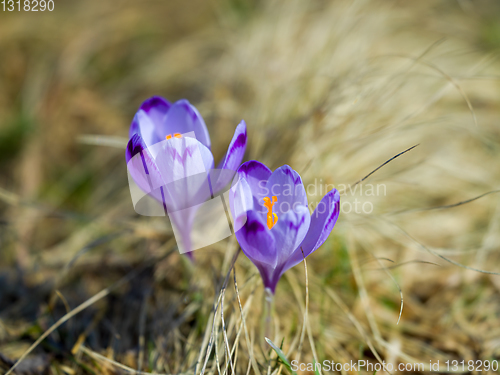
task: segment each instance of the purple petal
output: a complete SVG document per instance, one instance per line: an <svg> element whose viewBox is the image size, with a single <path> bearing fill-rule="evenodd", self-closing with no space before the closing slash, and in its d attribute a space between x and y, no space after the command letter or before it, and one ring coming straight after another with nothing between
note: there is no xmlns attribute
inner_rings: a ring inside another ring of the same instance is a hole
<svg viewBox="0 0 500 375"><path fill-rule="evenodd" d="M133 134L129 140L127 144L125 155L127 164L129 160L137 154L141 152L145 149L147 149L147 146L144 141L142 137L138 134Z"/></svg>
<svg viewBox="0 0 500 375"><path fill-rule="evenodd" d="M150 120L154 125L154 128L159 139L161 140L165 138L165 135L160 131L165 117L172 105L169 101L159 96L153 96L142 103L140 109L147 115Z"/></svg>
<svg viewBox="0 0 500 375"><path fill-rule="evenodd" d="M296 206L296 208L292 209L278 217L278 222L269 231L274 237L276 245L276 249L278 256L278 264L285 264L292 253L303 240L308 232L311 220L311 217L307 206Z"/></svg>
<svg viewBox="0 0 500 375"><path fill-rule="evenodd" d="M275 241L266 224L263 220L261 215L257 214L254 210L247 213L247 220L244 226L240 230L236 232L236 237L245 255L257 266L267 265L273 268L276 267L277 261L277 254Z"/></svg>
<svg viewBox="0 0 500 375"><path fill-rule="evenodd" d="M307 197L301 178L297 172L287 165L284 165L274 171L267 181L266 188L268 193L267 197L275 196L277 197L277 201L273 207L273 211L279 216L284 214L290 210L292 210L299 206L307 206ZM258 197L261 202L263 197Z"/></svg>
<svg viewBox="0 0 500 375"><path fill-rule="evenodd" d="M213 157L210 151L202 144L194 138L186 137L181 138L172 138L168 140L164 140L148 148L162 174L166 183L167 183L201 173L208 175L209 169L213 168Z"/></svg>
<svg viewBox="0 0 500 375"><path fill-rule="evenodd" d="M144 140L139 135L135 134L128 142L126 150L126 155L127 167L132 177L141 190L151 195L160 202L162 200L158 188L164 184L164 181L160 172L149 150L146 146Z"/></svg>
<svg viewBox="0 0 500 375"><path fill-rule="evenodd" d="M161 128L166 114L171 106L169 102L163 98L158 96L153 96L142 103L132 122L129 132L129 136L131 139L134 134L140 135L148 146L155 144L165 138L165 135L161 134Z"/></svg>
<svg viewBox="0 0 500 375"><path fill-rule="evenodd" d="M301 262L303 258L301 246L305 257L306 257L320 247L326 240L336 223L340 212L340 197L339 193L335 188L325 195L316 208L311 217L311 221L308 233L302 242L297 248L287 262L286 269L290 268Z"/></svg>
<svg viewBox="0 0 500 375"><path fill-rule="evenodd" d="M161 134L163 138L171 133L172 137L176 133L182 134L194 131L196 139L209 149L211 144L209 134L204 121L202 117L193 105L192 105L187 100L183 99L174 103L167 112L158 130Z"/></svg>
<svg viewBox="0 0 500 375"><path fill-rule="evenodd" d="M245 179L241 179L234 184L229 190L228 194L229 198L229 203L232 219L234 231L236 232L246 223L247 217L247 212L253 209L253 199L251 191L249 185Z"/></svg>
<svg viewBox="0 0 500 375"><path fill-rule="evenodd" d="M278 282L282 274L280 266L276 268L265 264L255 263L256 267L257 267L262 278L263 282L265 288L269 288L274 295L274 293Z"/></svg>
<svg viewBox="0 0 500 375"><path fill-rule="evenodd" d="M224 188L231 180L234 176L234 173L240 165L246 149L247 141L247 136L246 123L242 120L236 129L226 154L217 167L219 174L215 184L215 191L217 192Z"/></svg>
<svg viewBox="0 0 500 375"><path fill-rule="evenodd" d="M238 170L238 177L246 180L252 192L252 195L256 197L261 197L270 196L266 192L266 185L269 178L272 174L271 170L265 165L255 160L251 160L242 164Z"/></svg>
<svg viewBox="0 0 500 375"><path fill-rule="evenodd" d="M197 210L196 206L210 198L210 189L208 177L208 172L213 166L213 157L210 151L202 144L193 138L185 137L179 139L175 137L158 143L150 148L151 152L155 156L155 162L165 182L162 190L165 204L171 222L178 236L180 252L187 253L192 260L192 247L191 230Z"/></svg>
<svg viewBox="0 0 500 375"><path fill-rule="evenodd" d="M211 193L210 186L208 180L208 172L213 166L213 157L210 151L202 144L193 138L184 137L182 138L173 138L158 143L150 148L152 154L157 156L155 158L155 163L165 183L164 190L166 204L169 211L177 211L202 203L211 197Z"/></svg>

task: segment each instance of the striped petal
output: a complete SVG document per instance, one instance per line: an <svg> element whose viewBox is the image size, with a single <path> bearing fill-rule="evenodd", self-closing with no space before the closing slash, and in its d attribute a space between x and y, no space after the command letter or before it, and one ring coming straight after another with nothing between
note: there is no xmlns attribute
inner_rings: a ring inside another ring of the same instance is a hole
<svg viewBox="0 0 500 375"><path fill-rule="evenodd" d="M288 260L286 266L286 270L301 262L303 258L301 247L306 257L319 248L326 240L336 224L340 211L340 197L339 192L335 189L333 189L324 196L316 208L311 217L311 221L309 229L304 239Z"/></svg>
<svg viewBox="0 0 500 375"><path fill-rule="evenodd" d="M236 129L225 156L221 161L218 166L212 181L215 181L214 186L214 191L217 192L221 191L233 178L242 160L245 153L247 142L247 134L246 123L242 120Z"/></svg>
<svg viewBox="0 0 500 375"><path fill-rule="evenodd" d="M182 138L172 138L158 143L151 147L153 156L155 155L155 163L164 182L164 191L167 211L178 211L202 203L211 197L211 191L208 178L208 173L213 167L213 157L210 151L202 144L193 138L184 137Z"/></svg>
<svg viewBox="0 0 500 375"><path fill-rule="evenodd" d="M129 132L129 136L131 139L133 135L136 134L142 137L146 145L150 146L166 138L164 136L162 126L166 114L169 110L171 106L170 102L163 98L158 96L153 96L142 103L133 120Z"/></svg>
<svg viewBox="0 0 500 375"><path fill-rule="evenodd" d="M196 139L209 149L211 146L210 137L204 121L202 117L195 107L190 104L188 100L182 99L173 104L165 115L164 119L159 129L159 131L164 139L166 135L173 135L176 133L184 134L190 132L194 132Z"/></svg>

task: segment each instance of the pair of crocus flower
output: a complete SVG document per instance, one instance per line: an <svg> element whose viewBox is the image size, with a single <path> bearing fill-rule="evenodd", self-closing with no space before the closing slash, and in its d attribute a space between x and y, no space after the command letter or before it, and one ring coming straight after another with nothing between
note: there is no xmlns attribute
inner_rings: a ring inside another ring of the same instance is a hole
<svg viewBox="0 0 500 375"><path fill-rule="evenodd" d="M272 172L266 165L254 160L241 164L246 149L247 137L246 125L244 120L237 126L227 152L215 170L209 134L203 119L196 109L185 99L172 104L161 97L152 97L143 103L134 118L130 128L130 138L126 151L126 159L130 175L139 187L157 201L162 202L165 210L177 213L171 217L179 231L185 251L189 254L191 243L190 233L196 209L191 209L221 192L233 180L232 186L229 190L229 204L236 237L243 251L259 270L265 287L274 294L277 283L284 272L299 263L323 244L332 230L338 218L340 205L338 191L333 189L324 196L311 216L306 194L300 175L286 164ZM266 204L273 197L275 203L272 207L272 225L268 220L271 210Z"/></svg>

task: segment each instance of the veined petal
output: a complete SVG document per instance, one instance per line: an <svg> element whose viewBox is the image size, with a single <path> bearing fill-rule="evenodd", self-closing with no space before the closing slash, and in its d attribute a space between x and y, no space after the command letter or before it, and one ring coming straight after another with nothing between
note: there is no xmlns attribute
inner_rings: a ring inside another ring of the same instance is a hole
<svg viewBox="0 0 500 375"><path fill-rule="evenodd" d="M269 196L277 196L277 201L273 207L274 212L276 212L278 216L286 214L289 210L293 210L299 206L307 206L307 197L301 178L297 172L287 165L284 165L274 171L267 181L266 187L269 192Z"/></svg>
<svg viewBox="0 0 500 375"><path fill-rule="evenodd" d="M166 138L161 132L161 128L166 114L171 106L170 102L163 98L158 96L153 96L142 103L132 122L129 132L129 136L131 139L134 134L140 135L145 141L146 145L150 146Z"/></svg>
<svg viewBox="0 0 500 375"><path fill-rule="evenodd" d="M233 222L234 232L238 231L246 223L247 217L247 212L253 209L253 199L252 195L251 190L246 180L242 178L235 182L228 192L230 209Z"/></svg>
<svg viewBox="0 0 500 375"><path fill-rule="evenodd" d="M214 191L217 192L223 189L231 180L234 176L234 174L240 165L246 149L247 141L247 136L246 123L242 120L236 129L225 156L218 165L218 177L215 183Z"/></svg>
<svg viewBox="0 0 500 375"><path fill-rule="evenodd" d="M172 138L158 143L150 148L156 149L151 152L155 156L155 163L162 177L165 184L163 188L167 207L167 211L178 211L202 203L211 197L211 191L208 178L209 171L213 166L213 157L210 151L202 144L193 138L185 137L181 138Z"/></svg>
<svg viewBox="0 0 500 375"><path fill-rule="evenodd" d="M127 144L126 155L127 167L132 177L141 190L151 195L160 202L162 199L157 188L164 185L164 180L152 156L143 139L138 134L134 134Z"/></svg>
<svg viewBox="0 0 500 375"><path fill-rule="evenodd" d="M210 151L202 144L194 138L185 137L181 138L172 138L158 143L150 148L151 155L155 155L155 161L163 176L166 183L185 178L201 173L208 175L209 170L213 167L213 157Z"/></svg>
<svg viewBox="0 0 500 375"><path fill-rule="evenodd" d="M277 263L277 254L275 241L273 236L262 219L262 217L251 210L252 211L247 212L247 220L244 226L240 230L236 232L236 237L245 255L255 264L260 264L268 266L272 268L276 267Z"/></svg>
<svg viewBox="0 0 500 375"><path fill-rule="evenodd" d="M125 155L126 159L127 164L128 163L130 159L147 148L147 146L140 134L133 134L129 140L127 144Z"/></svg>
<svg viewBox="0 0 500 375"><path fill-rule="evenodd" d="M320 247L326 240L335 225L340 213L340 197L339 192L335 189L333 189L324 196L316 208L312 215L309 230L303 241L297 248L287 262L287 269L292 267L301 262L303 258L301 246L305 257L306 257Z"/></svg>
<svg viewBox="0 0 500 375"><path fill-rule="evenodd" d="M257 198L262 198L270 195L266 188L267 181L272 174L271 170L267 166L260 162L255 160L251 160L242 164L238 170L238 177L246 180L252 192L252 195Z"/></svg>
<svg viewBox="0 0 500 375"><path fill-rule="evenodd" d="M204 121L202 117L195 107L190 104L187 100L183 99L174 103L167 112L159 129L159 133L161 133L164 139L168 134L173 135L176 133L182 134L194 131L197 140L203 144L206 147L210 149L211 144L210 141L210 137Z"/></svg>
<svg viewBox="0 0 500 375"><path fill-rule="evenodd" d="M305 206L296 206L296 208L288 211L280 216L278 216L278 222L269 231L274 236L278 258L278 264L285 264L290 256L297 247L304 239L309 229L311 218L308 208Z"/></svg>

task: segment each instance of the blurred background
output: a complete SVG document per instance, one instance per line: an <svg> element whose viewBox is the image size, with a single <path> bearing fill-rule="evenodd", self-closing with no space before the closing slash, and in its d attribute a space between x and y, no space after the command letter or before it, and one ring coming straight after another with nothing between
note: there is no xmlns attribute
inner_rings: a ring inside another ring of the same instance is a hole
<svg viewBox="0 0 500 375"><path fill-rule="evenodd" d="M272 339L292 361L309 362L362 360L391 363L424 363L428 374L429 361L500 360L500 275L499 229L500 137L500 21L500 3L494 0L377 1L373 0L252 1L248 0L132 1L56 1L53 12L3 11L0 3L0 373L4 373L61 317L69 318L37 345L20 364L16 373L87 374L144 372L167 373L205 373L288 373L273 351L261 341L262 284L254 266L240 253L231 275L231 262L238 249L234 237L195 252L195 263L178 253L171 229L162 218L141 217L134 212L128 187L124 150L131 120L143 100L157 94L173 101L186 97L201 112L209 130L216 161L223 157L238 122L245 118L249 139L245 160L258 159L274 169L286 163L299 172L306 184L351 185L396 154L418 143L418 147L389 163L362 183L366 190L345 191L341 202L371 202L374 211L343 212L328 241L307 259L307 324L303 325L306 306L306 279L303 263L288 271L277 287ZM368 195L366 184L384 185L384 193ZM323 193L308 198L314 206Z"/></svg>

